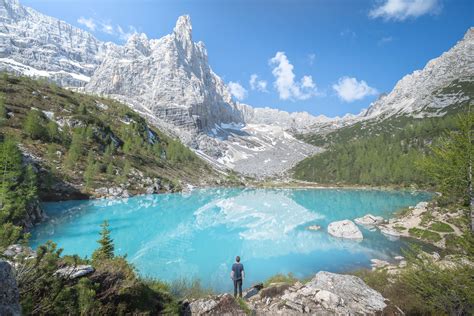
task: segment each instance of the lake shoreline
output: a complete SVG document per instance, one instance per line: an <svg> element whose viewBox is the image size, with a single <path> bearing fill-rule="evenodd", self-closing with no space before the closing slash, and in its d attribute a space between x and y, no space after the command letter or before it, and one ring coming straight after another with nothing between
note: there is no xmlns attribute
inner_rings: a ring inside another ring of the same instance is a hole
<svg viewBox="0 0 474 316"><path fill-rule="evenodd" d="M240 188L245 189L329 189L367 190L388 191L398 191L419 193L422 192L437 194L433 190L420 188L413 188L393 186L380 186L358 185L349 185L347 184L341 185L298 182L294 183L280 182L274 182L270 183L252 183L242 186L231 186L211 185L195 186L190 189L186 188L179 191L174 191L154 193L150 194L144 193L130 194L126 197L118 196L98 196L88 195L83 198L73 199L43 199L39 201L42 203L72 201L103 200L105 199L110 200L117 200L141 196L152 195L173 194L188 193L195 190L218 189L230 189L234 188L236 189Z"/></svg>
<svg viewBox="0 0 474 316"><path fill-rule="evenodd" d="M50 219L32 231L32 246L39 245L52 238L68 254L76 253L82 256L89 256L96 247L95 241L101 221L109 220L116 244L123 245L119 255L127 254L133 259L140 251L141 265L135 262L142 275L171 278L175 275L187 275L185 270L180 271L168 265L169 273L154 271L152 262L159 258L165 263L175 260L195 260L208 250L192 240L202 240L206 235L206 230L211 231L227 241L225 245L221 242L212 243L221 254L212 263L224 262L236 254L222 250L229 247L237 253L249 258L249 253L257 254L250 264L257 269L265 264L265 269L260 268L260 275L255 274L251 281L260 281L280 271L281 265L288 271L295 271L300 276L310 275L317 271L326 269L336 272L344 272L364 267L370 267L371 249L379 249L383 252L382 258L387 260L400 253L400 245L405 241L393 242L382 237L378 232L364 232L364 242L358 243L344 242L331 237L325 230L331 222L360 217L370 212L389 218L401 207L406 207L431 198L427 193L394 192L378 190L334 189L318 189L254 188L249 187L239 188L196 188L189 193L136 196L128 199L105 199L47 204L43 205ZM160 235L160 246L146 247L146 252L140 248ZM188 254L175 250L190 242L195 251ZM269 268L266 260L272 256L281 259L281 264L274 263ZM318 232L310 232L305 227L315 224L324 228ZM207 267L200 264L201 276L206 275ZM76 237L83 236L80 249L76 244ZM137 236L135 227L140 227L141 234ZM218 291L221 278L214 288ZM280 246L275 249L275 238ZM188 241L188 234L194 236ZM125 235L135 237L125 239ZM163 254L160 249L168 249ZM151 223L162 223L157 226ZM293 254L299 255L298 260Z"/></svg>

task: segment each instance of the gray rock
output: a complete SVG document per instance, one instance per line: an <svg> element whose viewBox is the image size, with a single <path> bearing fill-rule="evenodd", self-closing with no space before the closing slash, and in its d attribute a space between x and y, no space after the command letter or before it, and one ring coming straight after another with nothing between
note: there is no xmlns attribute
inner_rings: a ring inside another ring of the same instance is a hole
<svg viewBox="0 0 474 316"><path fill-rule="evenodd" d="M359 218L355 218L354 222L360 225L372 227L384 223L384 218L380 216L375 216L371 214L368 214L364 216Z"/></svg>
<svg viewBox="0 0 474 316"><path fill-rule="evenodd" d="M3 255L8 258L15 259L20 259L20 258L24 259L28 259L35 258L36 256L36 252L32 250L32 248L17 244L13 244L9 246L8 246L6 250L4 251Z"/></svg>
<svg viewBox="0 0 474 316"><path fill-rule="evenodd" d="M333 236L335 237L349 239L359 240L363 239L363 237L362 233L359 229L352 221L348 220L341 220L343 221L338 221L330 223L328 226L328 233Z"/></svg>
<svg viewBox="0 0 474 316"><path fill-rule="evenodd" d="M315 300L319 302L325 309L333 311L337 310L340 306L344 304L344 301L337 295L333 293L326 290L321 290L317 292L315 296Z"/></svg>
<svg viewBox="0 0 474 316"><path fill-rule="evenodd" d="M388 266L390 263L384 260L376 259L371 259L371 266L374 268L382 268Z"/></svg>
<svg viewBox="0 0 474 316"><path fill-rule="evenodd" d="M0 260L0 315L10 316L17 316L21 315L21 310L19 302L19 293L17 283L15 278L11 267L9 263Z"/></svg>
<svg viewBox="0 0 474 316"><path fill-rule="evenodd" d="M400 233L394 229L386 226L379 226L381 233L389 237L395 237L397 240L399 236L400 238Z"/></svg>
<svg viewBox="0 0 474 316"><path fill-rule="evenodd" d="M273 283L269 285L269 286L262 289L259 294L261 298L272 298L276 296L281 296L290 286L289 284L281 282L277 283Z"/></svg>
<svg viewBox="0 0 474 316"><path fill-rule="evenodd" d="M321 226L317 225L311 225L307 227L307 229L313 231L317 231L321 229Z"/></svg>
<svg viewBox="0 0 474 316"><path fill-rule="evenodd" d="M432 252L431 256L435 262L440 260L441 258L440 254L436 252Z"/></svg>
<svg viewBox="0 0 474 316"><path fill-rule="evenodd" d="M69 266L58 269L55 273L57 275L66 278L71 279L75 279L92 273L96 270L90 265L78 265L76 266Z"/></svg>
<svg viewBox="0 0 474 316"><path fill-rule="evenodd" d="M387 305L386 305L384 297L378 292L366 285L360 278L349 275L344 275L321 271L316 274L315 277L306 285L317 289L329 291L342 299L346 307L354 314L370 314L381 313Z"/></svg>

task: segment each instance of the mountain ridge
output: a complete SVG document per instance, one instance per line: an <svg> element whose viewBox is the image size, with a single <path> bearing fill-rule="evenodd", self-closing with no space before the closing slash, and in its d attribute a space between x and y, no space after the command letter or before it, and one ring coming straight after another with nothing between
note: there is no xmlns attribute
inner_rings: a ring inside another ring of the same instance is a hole
<svg viewBox="0 0 474 316"><path fill-rule="evenodd" d="M36 77L46 77L64 86L69 86L90 93L112 97L127 104L157 127L176 137L217 168L225 169L230 168L245 174L260 177L279 175L294 166L300 160L322 150L295 139L292 134L323 134L364 121L383 120L394 115L423 116L441 115L444 107L467 97L463 95L444 95L437 97L435 92L459 78L470 81L474 75L473 37L474 28L469 29L463 39L447 52L428 62L424 68L402 78L390 93L381 97L357 115L348 114L342 117L329 118L323 115L315 116L305 112L291 113L270 108L256 108L233 100L224 82L209 66L206 47L202 42L193 42L190 16L180 16L171 33L158 39L150 39L144 34L133 34L124 45L101 42L85 31L21 5L17 0L1 0L0 5L0 19L4 22L0 28L0 69ZM268 168L257 168L253 165L261 160L271 164ZM294 156L287 159L287 153Z"/></svg>

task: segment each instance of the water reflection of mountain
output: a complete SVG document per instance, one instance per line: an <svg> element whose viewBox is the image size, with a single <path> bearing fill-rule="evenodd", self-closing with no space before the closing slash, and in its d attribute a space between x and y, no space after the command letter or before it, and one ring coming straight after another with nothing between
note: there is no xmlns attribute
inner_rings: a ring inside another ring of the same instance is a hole
<svg viewBox="0 0 474 316"><path fill-rule="evenodd" d="M405 193L357 190L223 189L206 189L184 194L173 194L142 196L121 200L75 201L47 204L49 220L35 229L33 233L33 244L37 245L49 239L57 241L60 247L65 248L65 253L77 253L90 256L95 247L100 223L106 218L110 223L118 254L128 254L128 258L142 274L171 280L177 278L199 276L205 283L218 288L228 279L228 270L234 256L239 253L252 268L253 273L249 280L260 280L274 273L298 271L303 275L308 275L322 269L336 271L368 265L370 258L388 259L399 253L403 241L392 242L378 232L363 231L365 240L359 242L337 239L327 235L326 227L329 222L345 218L352 219L370 212L374 214L392 213L398 207L416 204L424 196L416 196ZM314 222L323 226L320 232L309 231L305 228Z"/></svg>
<svg viewBox="0 0 474 316"><path fill-rule="evenodd" d="M331 214L332 220L353 219L364 215L370 213L388 218L396 210L409 205L414 205L419 202L429 199L430 195L424 192L412 193L405 191L391 191L373 190L351 189L321 189L319 190L306 189L292 190L291 197L295 202L304 207L322 214Z"/></svg>

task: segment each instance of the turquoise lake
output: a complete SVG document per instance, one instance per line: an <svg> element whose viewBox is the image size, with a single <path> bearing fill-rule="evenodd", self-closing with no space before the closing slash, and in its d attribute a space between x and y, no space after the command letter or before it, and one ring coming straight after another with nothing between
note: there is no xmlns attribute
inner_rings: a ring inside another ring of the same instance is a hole
<svg viewBox="0 0 474 316"><path fill-rule="evenodd" d="M99 200L55 202L43 204L49 219L32 230L32 243L34 247L51 239L64 249L65 254L77 254L90 257L97 244L101 224L106 218L109 222L116 249L116 254L126 255L142 275L155 277L168 281L181 278L199 278L203 284L219 291L229 291L232 287L228 272L236 255L240 255L247 274L245 285L264 280L275 274L292 272L296 277L307 277L321 270L341 272L369 266L372 258L391 260L408 244L406 240L390 240L379 232L361 228L364 238L361 242L333 238L327 234L327 225L332 221L357 218L369 213L389 218L396 210L431 199L430 193L418 192L341 189L201 189L186 193L148 195L116 200L105 199ZM316 224L323 228L319 231L308 231L307 226Z"/></svg>

